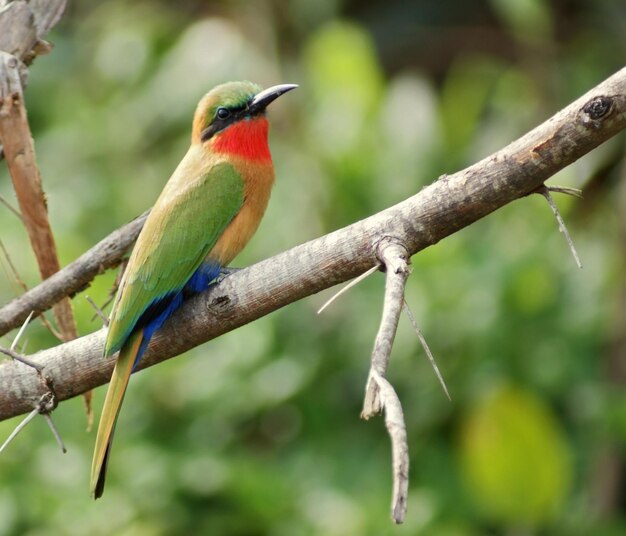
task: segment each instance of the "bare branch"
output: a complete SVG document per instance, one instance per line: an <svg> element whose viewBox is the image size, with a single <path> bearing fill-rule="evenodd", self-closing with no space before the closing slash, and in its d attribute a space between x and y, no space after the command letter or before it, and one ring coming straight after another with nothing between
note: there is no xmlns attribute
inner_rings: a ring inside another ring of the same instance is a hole
<svg viewBox="0 0 626 536"><path fill-rule="evenodd" d="M385 293L382 317L372 353L370 373L367 384L364 405L361 417L367 419L380 413L384 407L379 395L379 387L374 377L374 373L385 378L404 298L404 292L406 281L410 272L408 265L408 253L406 248L395 240L385 236L378 247L378 256L385 267L386 275Z"/></svg>
<svg viewBox="0 0 626 536"><path fill-rule="evenodd" d="M527 195L543 184L549 177L626 127L626 67L538 127L503 149L455 175L444 176L405 201L359 222L291 249L248 268L238 271L203 293L186 302L154 339L137 368L146 368L265 315L297 300L358 276L377 262L372 246L384 236L394 236L403 240L411 256L512 201ZM58 297L77 292L104 266L116 264L135 238L143 222L138 220L119 230L73 264L71 270L57 274L24 295L40 297L9 304L0 310L0 334L20 325L31 311L41 312L53 293ZM45 365L46 373L54 384L57 400L62 401L109 381L113 362L102 358L104 329L92 334L33 355L32 360ZM40 395L40 384L27 369L10 362L0 366L0 420L30 411Z"/></svg>
<svg viewBox="0 0 626 536"><path fill-rule="evenodd" d="M403 523L407 505L409 457L406 428L402 407L399 399L392 386L385 377L404 299L405 284L410 272L408 262L408 250L399 241L390 237L383 237L378 246L378 257L385 268L386 276L385 295L381 323L375 340L367 383L364 404L361 416L366 420L385 410L385 423L388 430L392 446L393 487L391 513L395 523Z"/></svg>

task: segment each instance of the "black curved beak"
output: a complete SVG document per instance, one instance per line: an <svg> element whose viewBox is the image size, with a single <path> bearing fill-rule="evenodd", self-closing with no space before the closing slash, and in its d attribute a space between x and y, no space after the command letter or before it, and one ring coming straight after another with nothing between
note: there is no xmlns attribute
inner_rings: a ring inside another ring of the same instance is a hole
<svg viewBox="0 0 626 536"><path fill-rule="evenodd" d="M298 87L298 84L280 84L269 88L262 91L255 96L249 105L248 109L248 113L253 114L263 112L268 105L283 94Z"/></svg>

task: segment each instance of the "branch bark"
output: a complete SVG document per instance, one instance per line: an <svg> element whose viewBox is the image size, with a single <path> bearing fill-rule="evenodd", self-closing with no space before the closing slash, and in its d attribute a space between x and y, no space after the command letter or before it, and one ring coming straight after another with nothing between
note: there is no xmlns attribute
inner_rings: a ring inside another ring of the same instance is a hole
<svg viewBox="0 0 626 536"><path fill-rule="evenodd" d="M106 237L97 244L74 261L41 283L16 298L0 309L0 336L20 326L32 311L37 315L47 310L64 297L72 296L88 287L90 282L98 275L108 269L117 266L121 261L123 256L132 246L145 222L148 211L134 220L123 226Z"/></svg>
<svg viewBox="0 0 626 536"><path fill-rule="evenodd" d="M65 6L65 0L46 1L34 0L30 2L19 0L11 3L1 2L0 19L0 138L20 208L22 220L26 228L43 281L60 269L54 237L49 221L46 201L39 170L36 163L34 145L24 104L23 91L27 71L24 63L32 61L38 52L50 50L42 39L48 31L61 17ZM64 341L77 338L77 331L69 298L65 298L54 304L54 313Z"/></svg>
<svg viewBox="0 0 626 536"><path fill-rule="evenodd" d="M231 275L218 285L188 301L154 339L138 368L146 368L256 319L295 301L356 276L377 263L375 246L383 236L395 237L403 243L412 255L485 216L500 207L532 192L556 172L570 164L626 127L626 68L624 68L529 133L501 150L464 170L449 176L444 176L407 200L352 225L301 245ZM35 354L30 358L42 364L60 402L109 381L113 361L102 359L104 329L84 337ZM41 386L32 370L19 363L0 365L0 420L33 410L41 394Z"/></svg>

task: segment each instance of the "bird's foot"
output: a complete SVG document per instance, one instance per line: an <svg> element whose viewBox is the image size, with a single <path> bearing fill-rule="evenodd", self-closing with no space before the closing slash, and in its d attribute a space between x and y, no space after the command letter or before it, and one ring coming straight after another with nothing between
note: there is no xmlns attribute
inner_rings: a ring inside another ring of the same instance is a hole
<svg viewBox="0 0 626 536"><path fill-rule="evenodd" d="M231 267L222 267L219 274L216 279L215 278L214 284L218 284L222 282L225 278L241 270L241 268Z"/></svg>

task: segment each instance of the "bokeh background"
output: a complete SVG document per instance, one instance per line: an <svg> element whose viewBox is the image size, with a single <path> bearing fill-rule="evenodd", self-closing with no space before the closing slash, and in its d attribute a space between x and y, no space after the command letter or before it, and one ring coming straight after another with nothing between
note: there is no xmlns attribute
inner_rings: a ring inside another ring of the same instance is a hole
<svg viewBox="0 0 626 536"><path fill-rule="evenodd" d="M389 374L404 404L411 451L411 486L406 524L397 528L390 522L390 448L382 418L363 423L359 418L370 352L381 310L384 276L373 275L318 317L315 311L334 291L313 296L132 378L118 429L106 494L95 504L88 495L88 475L95 432L86 433L82 399L64 402L53 415L70 451L62 456L42 418L34 421L0 457L0 536L105 535L153 536L189 534L296 536L317 535L617 535L626 533L625 258L626 167L622 134L559 174L550 183L584 188L585 201L558 198L585 267L577 269L545 201L538 196L521 199L414 257L406 295L436 356L454 400L445 397L406 318L401 321ZM623 0L359 1L337 0L187 1L110 1L102 3L75 0L49 37L56 48L32 66L26 98L54 230L63 265L151 205L188 145L191 116L198 99L216 83L247 78L263 85L294 81L302 87L271 107L271 142L278 178L268 212L256 237L234 265L244 266L372 214L415 193L442 174L457 171L510 142L623 66L626 55L626 5ZM0 238L23 279L32 287L39 278L25 232L14 214L0 206ZM100 329L83 295L75 297L74 306L81 335ZM0 302L7 302L19 293L5 258L1 257ZM44 328L35 323L28 331L28 352L57 344ZM87 293L103 303L116 273L99 276ZM0 166L0 195L14 199L6 166ZM7 437L20 419L0 423L0 441ZM94 393L97 416L105 393L102 387Z"/></svg>

